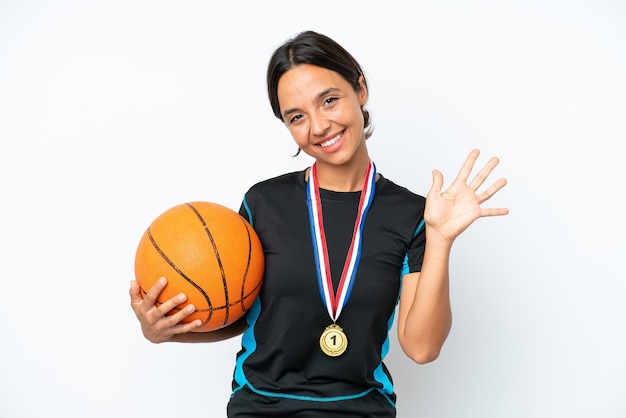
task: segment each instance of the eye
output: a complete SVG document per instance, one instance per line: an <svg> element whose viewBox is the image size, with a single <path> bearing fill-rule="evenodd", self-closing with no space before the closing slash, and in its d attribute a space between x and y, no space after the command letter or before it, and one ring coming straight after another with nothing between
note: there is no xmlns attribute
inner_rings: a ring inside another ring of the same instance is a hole
<svg viewBox="0 0 626 418"><path fill-rule="evenodd" d="M325 106L331 105L339 99L338 97L329 97L325 99L323 103L324 103Z"/></svg>
<svg viewBox="0 0 626 418"><path fill-rule="evenodd" d="M302 117L302 115L301 114L297 114L290 118L289 119L289 124L293 124L299 121Z"/></svg>

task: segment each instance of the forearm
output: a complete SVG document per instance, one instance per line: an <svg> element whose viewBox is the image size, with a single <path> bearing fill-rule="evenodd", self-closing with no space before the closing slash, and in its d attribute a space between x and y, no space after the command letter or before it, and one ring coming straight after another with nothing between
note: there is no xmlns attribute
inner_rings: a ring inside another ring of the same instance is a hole
<svg viewBox="0 0 626 418"><path fill-rule="evenodd" d="M425 363L436 359L449 333L451 327L452 317L449 293L449 260L451 243L427 235L427 241L422 268L419 279L415 285L409 310L406 315L401 338L402 346L405 352L418 363Z"/></svg>
<svg viewBox="0 0 626 418"><path fill-rule="evenodd" d="M242 334L247 328L245 316L243 318L224 328L218 330L207 332L189 332L181 334L175 334L167 341L170 342L201 343L217 342L228 339Z"/></svg>

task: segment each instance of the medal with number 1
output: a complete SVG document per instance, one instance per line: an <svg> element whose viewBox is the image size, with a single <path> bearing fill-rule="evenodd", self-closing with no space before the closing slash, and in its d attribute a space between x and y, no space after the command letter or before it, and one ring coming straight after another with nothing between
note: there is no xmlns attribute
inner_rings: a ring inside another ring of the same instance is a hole
<svg viewBox="0 0 626 418"><path fill-rule="evenodd" d="M348 343L347 338L342 328L335 324L331 324L325 329L320 338L320 346L323 352L329 356L335 357L344 353Z"/></svg>
<svg viewBox="0 0 626 418"><path fill-rule="evenodd" d="M330 272L329 258L323 224L322 210L316 171L316 164L312 164L307 189L307 199L312 238L319 286L322 299L333 323L325 328L320 338L320 348L327 355L333 357L339 356L347 350L348 338L342 329L336 322L349 297L357 270L361 251L361 236L365 218L373 199L375 187L376 171L375 166L370 159L361 194L359 205L351 242L346 259L336 294L334 292Z"/></svg>

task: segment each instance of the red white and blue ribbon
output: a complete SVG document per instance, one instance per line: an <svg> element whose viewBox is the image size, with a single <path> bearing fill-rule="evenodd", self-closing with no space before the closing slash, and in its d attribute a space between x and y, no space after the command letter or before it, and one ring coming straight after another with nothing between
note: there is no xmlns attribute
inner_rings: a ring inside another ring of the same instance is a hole
<svg viewBox="0 0 626 418"><path fill-rule="evenodd" d="M330 271L328 252L323 224L322 207L316 170L316 162L311 167L307 189L307 199L311 232L320 293L330 317L335 323L349 298L357 271L361 254L362 243L361 236L366 216L374 197L376 178L376 167L370 159L361 194L359 205L351 242L336 293L334 291Z"/></svg>

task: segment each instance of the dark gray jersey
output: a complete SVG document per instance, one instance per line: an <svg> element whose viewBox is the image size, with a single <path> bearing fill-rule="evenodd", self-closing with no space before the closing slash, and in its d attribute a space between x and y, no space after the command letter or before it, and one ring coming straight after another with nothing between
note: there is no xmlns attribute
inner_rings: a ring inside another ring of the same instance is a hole
<svg viewBox="0 0 626 418"><path fill-rule="evenodd" d="M301 171L284 175L258 183L246 193L240 212L252 225L259 236L265 252L265 275L262 290L247 317L249 327L242 339L242 350L238 353L233 384L234 398L253 393L270 398L321 403L335 409L343 401L364 397L374 391L394 408L395 398L391 377L383 363L388 347L388 334L392 324L401 285L401 276L406 273L420 271L425 243L423 214L425 199L381 176L376 183L375 195L363 228L361 257L350 295L336 323L344 329L348 342L347 350L341 356L329 357L320 348L320 337L325 328L332 323L320 293L313 249L307 204L305 173ZM320 190L333 286L336 291L351 240L361 192L336 192Z"/></svg>

